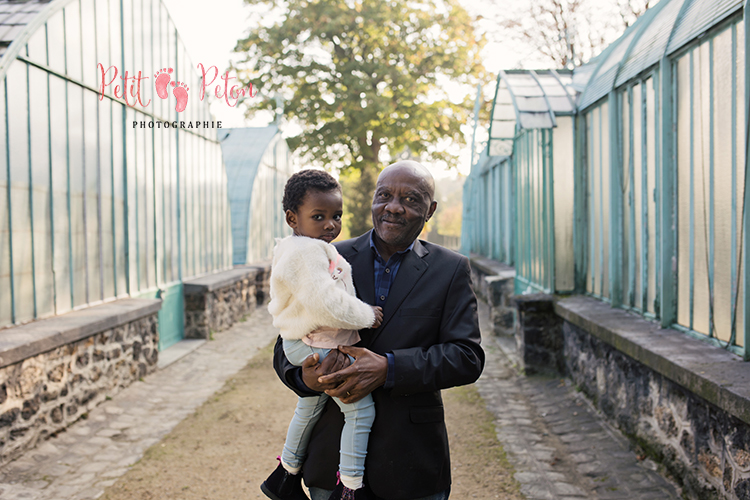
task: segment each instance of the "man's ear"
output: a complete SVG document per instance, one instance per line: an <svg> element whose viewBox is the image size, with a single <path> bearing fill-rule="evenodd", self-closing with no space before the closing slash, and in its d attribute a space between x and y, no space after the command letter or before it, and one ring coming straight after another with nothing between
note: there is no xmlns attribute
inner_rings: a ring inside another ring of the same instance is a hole
<svg viewBox="0 0 750 500"><path fill-rule="evenodd" d="M297 225L297 214L291 210L286 210L285 216L286 222L289 227L293 229L296 229Z"/></svg>
<svg viewBox="0 0 750 500"><path fill-rule="evenodd" d="M429 220L433 215L437 207L437 203L436 201L432 201L425 219L425 222L429 221Z"/></svg>

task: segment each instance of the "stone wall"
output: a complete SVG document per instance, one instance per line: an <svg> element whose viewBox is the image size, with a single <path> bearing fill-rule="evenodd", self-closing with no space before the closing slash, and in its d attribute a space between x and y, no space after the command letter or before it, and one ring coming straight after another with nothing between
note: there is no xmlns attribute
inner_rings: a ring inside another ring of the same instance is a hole
<svg viewBox="0 0 750 500"><path fill-rule="evenodd" d="M212 333L227 329L253 312L259 302L263 302L267 294L267 282L271 273L262 266L244 266L190 280L184 281L185 305L185 339L209 339Z"/></svg>
<svg viewBox="0 0 750 500"><path fill-rule="evenodd" d="M478 256L471 256L471 270L475 293L490 306L490 320L496 335L507 336L515 335L518 318L515 306L513 301L515 272L513 268L504 264Z"/></svg>
<svg viewBox="0 0 750 500"><path fill-rule="evenodd" d="M80 418L102 401L156 369L158 357L158 320L159 300L127 299L117 302L70 313L57 317L3 330L4 345L0 353L0 465L11 461L43 439L63 429Z"/></svg>
<svg viewBox="0 0 750 500"><path fill-rule="evenodd" d="M750 365L732 353L674 330L660 328L658 324L591 298L578 296L557 300L554 311L564 320L562 328L567 372L574 382L615 425L648 455L663 465L666 471L681 485L685 498L750 500Z"/></svg>
<svg viewBox="0 0 750 500"><path fill-rule="evenodd" d="M523 369L527 375L542 373L553 375L564 375L566 371L566 362L561 318L555 314L553 296L545 294L519 295L514 298L518 313L518 322L516 332L517 353Z"/></svg>
<svg viewBox="0 0 750 500"><path fill-rule="evenodd" d="M270 299L270 285L271 265L271 261L258 262L246 267L256 269L256 299L257 305L266 304Z"/></svg>
<svg viewBox="0 0 750 500"><path fill-rule="evenodd" d="M641 446L645 452L660 462L675 479L682 483L684 491L689 498L706 499L750 499L750 426L746 423L691 392L566 321L563 326L568 372L575 383L620 430Z"/></svg>

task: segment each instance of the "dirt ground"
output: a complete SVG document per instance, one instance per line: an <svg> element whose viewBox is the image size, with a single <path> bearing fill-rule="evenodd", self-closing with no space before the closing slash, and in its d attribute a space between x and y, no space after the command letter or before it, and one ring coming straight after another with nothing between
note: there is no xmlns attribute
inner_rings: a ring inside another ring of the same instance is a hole
<svg viewBox="0 0 750 500"><path fill-rule="evenodd" d="M296 398L275 376L271 363L272 346L268 346L254 358L219 391L161 441L150 448L140 462L108 489L101 498L105 500L224 500L265 498L258 486L277 465L276 458L280 453L288 424L294 410ZM496 438L492 416L485 408L481 398L473 385L444 391L446 419L450 442L453 472L452 500L475 499L522 500L518 484L513 478L513 470Z"/></svg>

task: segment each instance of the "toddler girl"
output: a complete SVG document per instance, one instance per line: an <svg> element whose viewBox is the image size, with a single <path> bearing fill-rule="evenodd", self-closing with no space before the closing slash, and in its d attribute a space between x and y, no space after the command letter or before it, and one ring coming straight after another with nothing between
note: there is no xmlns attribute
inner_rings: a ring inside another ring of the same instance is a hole
<svg viewBox="0 0 750 500"><path fill-rule="evenodd" d="M274 251L271 276L269 311L274 319L273 324L280 329L285 355L292 364L300 366L308 356L318 352L321 361L330 351L340 345L352 345L360 340L357 330L379 326L382 320L382 308L368 305L356 298L349 264L330 243L341 232L342 194L340 184L326 172L317 170L303 170L291 176L284 189L283 204L287 223L293 230L293 235L278 241ZM316 397L300 397L288 431L279 466L261 486L262 491L272 500L308 500L301 486L301 470L312 430L330 396L323 394ZM368 437L375 415L373 398L369 395L355 403L347 404L334 398L346 419L341 435L339 473L340 481L329 500L359 500L367 498L362 483Z"/></svg>

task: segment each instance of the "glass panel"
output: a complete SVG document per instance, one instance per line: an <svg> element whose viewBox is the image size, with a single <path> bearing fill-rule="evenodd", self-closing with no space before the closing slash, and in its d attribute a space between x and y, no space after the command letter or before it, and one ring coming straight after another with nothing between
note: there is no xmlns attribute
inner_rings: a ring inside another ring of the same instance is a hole
<svg viewBox="0 0 750 500"><path fill-rule="evenodd" d="M122 62L122 44L121 40L122 34L121 24L123 20L120 14L120 0L109 0L108 5L109 9L109 27L108 31L109 51L109 58L105 61L99 61L111 65L118 65L118 69L123 69ZM96 2L97 8L105 2L100 1Z"/></svg>
<svg viewBox="0 0 750 500"><path fill-rule="evenodd" d="M171 195L172 199L171 208L173 216L172 237L172 246L174 259L172 263L174 271L174 278L177 279L187 276L186 267L185 239L184 226L186 214L184 210L184 177L182 172L183 166L178 163L178 150L174 132L167 135L171 145L169 150L172 182ZM179 212L180 218L176 217Z"/></svg>
<svg viewBox="0 0 750 500"><path fill-rule="evenodd" d="M14 279L15 319L17 323L34 319L34 289L32 261L32 237L31 230L28 118L27 65L16 60L9 68L6 81L8 97L7 119L9 123L18 125L8 128L8 144L10 164L10 192L12 244L12 254Z"/></svg>
<svg viewBox="0 0 750 500"><path fill-rule="evenodd" d="M47 47L45 30L43 29L37 29L35 33L32 35L27 44L28 56L33 61L47 65Z"/></svg>
<svg viewBox="0 0 750 500"><path fill-rule="evenodd" d="M139 10L141 11L140 20L137 24L140 33L141 57L138 66L135 67L134 71L141 71L143 77L148 77L147 84L142 87L143 102L146 103L148 99L152 99L149 92L155 89L154 84L153 75L156 71L157 63L155 63L152 54L155 49L154 45L157 39L152 26L152 17L151 0L142 0ZM146 110L150 111L153 109L150 105ZM148 116L143 119L150 119Z"/></svg>
<svg viewBox="0 0 750 500"><path fill-rule="evenodd" d="M122 223L114 220L113 175L113 147L112 106L120 106L109 100L103 100L97 107L99 115L99 152L101 188L101 221L102 229L101 233L103 297L106 299L115 297L115 276L114 231L115 226Z"/></svg>
<svg viewBox="0 0 750 500"><path fill-rule="evenodd" d="M71 299L70 247L68 197L67 122L66 109L66 83L61 79L55 76L50 76L50 98L49 102L51 151L51 183L53 195L52 204L54 239L54 261L56 313L60 314L70 310L72 306Z"/></svg>
<svg viewBox="0 0 750 500"><path fill-rule="evenodd" d="M124 172L126 197L124 201L128 208L127 212L128 256L128 270L129 294L134 294L140 290L140 279L138 253L138 230L137 191L136 174L138 166L137 155L136 133L131 124L135 119L135 113L131 107L122 107L125 118L123 125L125 142L125 155Z"/></svg>
<svg viewBox="0 0 750 500"><path fill-rule="evenodd" d="M81 23L83 28L81 33L83 50L82 51L82 58L83 82L92 87L97 88L100 83L97 80L97 65L100 61L96 61L97 53L97 46L94 5L94 0L80 0L81 18ZM106 64L107 60L101 63Z"/></svg>
<svg viewBox="0 0 750 500"><path fill-rule="evenodd" d="M84 158L85 202L86 224L87 266L89 279L88 302L94 302L103 300L102 289L102 280L101 239L100 235L101 221L101 194L99 166L98 133L98 112L99 102L96 94L85 89L83 107L85 132L84 137Z"/></svg>
<svg viewBox="0 0 750 500"><path fill-rule="evenodd" d="M691 125L690 76L690 54L678 59L676 72L677 84L677 130L676 134L677 142L676 152L677 160L677 222L678 226L677 249L677 321L681 326L690 327L692 317L690 307L691 298L690 281L690 217L691 211L690 198L691 176Z"/></svg>
<svg viewBox="0 0 750 500"><path fill-rule="evenodd" d="M693 73L694 79L694 132L693 140L694 162L693 166L694 198L693 212L694 222L694 245L693 268L694 277L693 318L693 330L709 335L709 308L710 304L708 260L709 242L708 215L710 208L709 202L710 192L710 151L709 147L710 135L710 84L708 43L704 43L694 51Z"/></svg>
<svg viewBox="0 0 750 500"><path fill-rule="evenodd" d="M610 163L609 140L609 116L608 103L601 104L601 149L600 149L602 169L602 220L603 244L602 296L609 299L609 258L609 236L611 219L610 214L610 171L611 167Z"/></svg>
<svg viewBox="0 0 750 500"><path fill-rule="evenodd" d="M647 247L648 285L646 310L650 313L655 314L656 286L656 191L656 136L657 132L656 126L655 93L653 77L646 80L647 100L646 124L647 148L647 205L648 243Z"/></svg>
<svg viewBox="0 0 750 500"><path fill-rule="evenodd" d="M152 284L149 279L150 275L150 266L152 258L149 251L150 246L149 241L153 233L148 231L149 206L148 173L148 148L146 140L146 128L135 128L136 152L136 182L134 187L136 199L137 241L138 247L137 251L139 271L139 289L142 291L150 288ZM136 111L133 118L139 121L144 117Z"/></svg>
<svg viewBox="0 0 750 500"><path fill-rule="evenodd" d="M165 179L164 183L165 189L165 238L164 242L166 277L168 282L178 279L178 247L176 243L177 239L177 208L176 204L177 200L176 166L173 160L175 152L173 138L172 134L163 134L162 137L164 148L162 153L164 165Z"/></svg>
<svg viewBox="0 0 750 500"><path fill-rule="evenodd" d="M587 250L587 260L586 265L587 269L586 278L586 291L590 293L594 293L594 282L593 278L594 274L594 241L593 208L593 197L592 193L593 179L593 132L592 127L593 113L590 112L584 116L586 131L586 141L585 145L586 149L586 182L587 230L587 239L588 243Z"/></svg>
<svg viewBox="0 0 750 500"><path fill-rule="evenodd" d="M183 135L176 131L175 134L178 152L182 191L180 198L181 204L180 211L185 215L181 230L183 240L185 275L186 277L198 274L196 264L197 264L194 241L198 236L198 228L195 224L195 214L199 208L199 201L195 195L195 184L193 178L192 163L190 159L186 154L185 141Z"/></svg>
<svg viewBox="0 0 750 500"><path fill-rule="evenodd" d="M127 226L125 219L126 188L125 181L126 176L124 156L129 147L126 142L125 131L123 127L123 115L126 107L119 103L113 103L112 108L112 166L114 235L116 280L115 284L117 297L125 296L128 292L129 281L128 266L126 260L127 252L125 231Z"/></svg>
<svg viewBox="0 0 750 500"><path fill-rule="evenodd" d="M124 58L122 71L124 71L127 67L128 71L132 71L132 68L136 68L134 58L133 15L134 9L132 0L122 0L122 7L117 7L122 9L123 16L118 15L112 16L116 19L121 17L121 21L123 40L123 46Z"/></svg>
<svg viewBox="0 0 750 500"><path fill-rule="evenodd" d="M634 286L633 295L634 301L633 305L638 309L642 309L643 305L642 292L642 277L643 211L643 165L642 156L643 152L642 99L641 84L633 86L633 158L632 193L633 207L631 212L634 216L633 220L635 243L635 254L632 259L634 270Z"/></svg>
<svg viewBox="0 0 750 500"><path fill-rule="evenodd" d="M154 197L154 215L153 219L154 227L154 241L155 267L157 283L161 285L166 282L165 275L164 260L164 221L165 217L164 208L164 170L163 159L164 149L163 138L164 134L160 131L155 133L149 133L149 138L153 138L153 173L154 183L153 187Z"/></svg>
<svg viewBox="0 0 750 500"><path fill-rule="evenodd" d="M528 251L532 267L529 274L530 281L538 282L539 272L539 258L541 245L539 227L537 223L540 215L539 202L537 194L539 190L539 146L538 142L535 138L534 130L527 132L527 139L531 154L529 160L531 179L528 194L531 208L527 222L531 235L531 247Z"/></svg>
<svg viewBox="0 0 750 500"><path fill-rule="evenodd" d="M630 269L632 256L630 252L630 245L634 238L633 234L631 209L632 205L632 188L631 184L632 168L632 147L634 139L631 128L632 114L630 99L631 95L627 89L621 93L622 111L622 189L623 194L622 199L623 237L621 249L622 259L622 279L623 301L625 305L632 306L632 294Z"/></svg>
<svg viewBox="0 0 750 500"><path fill-rule="evenodd" d="M65 40L67 71L68 76L78 81L82 81L82 65L81 56L82 52L81 39L80 7L78 2L74 2L64 8L65 28ZM81 108L71 108L75 110ZM51 37L50 40L56 40ZM54 43L49 44L54 46Z"/></svg>
<svg viewBox="0 0 750 500"><path fill-rule="evenodd" d="M95 21L97 57L96 63L101 63L106 68L115 63L116 59L113 56L110 44L110 34L109 15L110 17L109 3L105 1L93 2L95 10Z"/></svg>
<svg viewBox="0 0 750 500"><path fill-rule="evenodd" d="M149 287L154 287L157 283L156 272L157 270L156 265L155 228L154 224L155 210L154 175L154 159L153 130L144 129L145 155L145 198L144 202L145 210L146 245L148 269L148 281ZM143 116L144 121L149 117Z"/></svg>
<svg viewBox="0 0 750 500"><path fill-rule="evenodd" d="M7 158L6 154L0 154L0 289L6 291L11 290L11 280L10 257L11 253L8 220L8 171ZM6 326L12 323L12 310L11 293L0 293L0 326ZM7 151L5 120L0 120L0 151ZM0 116L4 116L6 111L5 104L5 81L3 78L0 82Z"/></svg>
<svg viewBox="0 0 750 500"><path fill-rule="evenodd" d="M731 335L732 287L732 192L733 188L732 179L732 101L732 37L731 30L726 30L715 38L713 44L714 70L713 74L714 96L714 164L713 168L714 182L714 216L713 220L714 244L713 320L717 337L728 342Z"/></svg>
<svg viewBox="0 0 750 500"><path fill-rule="evenodd" d="M745 181L745 121L745 38L744 21L739 21L737 25L737 53L736 68L737 79L736 94L737 102L735 108L737 112L737 125L736 129L737 147L737 178L736 187L738 194L738 204L742 203ZM737 332L737 345L744 345L745 318L744 303L744 290L742 277L746 271L741 268L736 275L740 277L738 286L739 292L737 302L738 306L736 323L735 327ZM738 208L736 212L738 227L742 227L742 210ZM743 246L741 255L746 255L748 248Z"/></svg>
<svg viewBox="0 0 750 500"><path fill-rule="evenodd" d="M557 121L558 127L554 129L553 143L554 173L553 181L554 191L554 205L555 257L556 291L567 291L574 289L574 268L575 260L573 250L573 219L574 199L571 195L574 191L573 117L559 117Z"/></svg>
<svg viewBox="0 0 750 500"><path fill-rule="evenodd" d="M88 303L87 290L89 277L87 273L86 217L84 201L85 191L84 177L83 96L83 89L73 84L67 83L68 101L69 178L70 186L70 216L72 247L73 299L74 307Z"/></svg>
<svg viewBox="0 0 750 500"><path fill-rule="evenodd" d="M48 64L53 69L61 74L65 74L65 43L48 43L49 57ZM65 39L65 31L63 17L63 11L59 11L50 18L47 22L47 35L49 40L55 40L59 41Z"/></svg>
<svg viewBox="0 0 750 500"><path fill-rule="evenodd" d="M601 220L602 210L601 194L602 190L601 173L602 166L601 161L601 108L599 107L591 112L592 120L592 148L591 163L593 172L592 181L593 202L590 208L593 216L593 225L592 252L594 284L594 294L602 296L602 224Z"/></svg>
<svg viewBox="0 0 750 500"><path fill-rule="evenodd" d="M52 260L50 202L50 174L49 125L47 99L48 95L47 73L34 67L29 67L29 77L30 95L35 96L28 103L32 129L31 146L32 184L33 184L32 199L34 239L34 273L36 284L37 317L48 316L54 314L54 288Z"/></svg>

